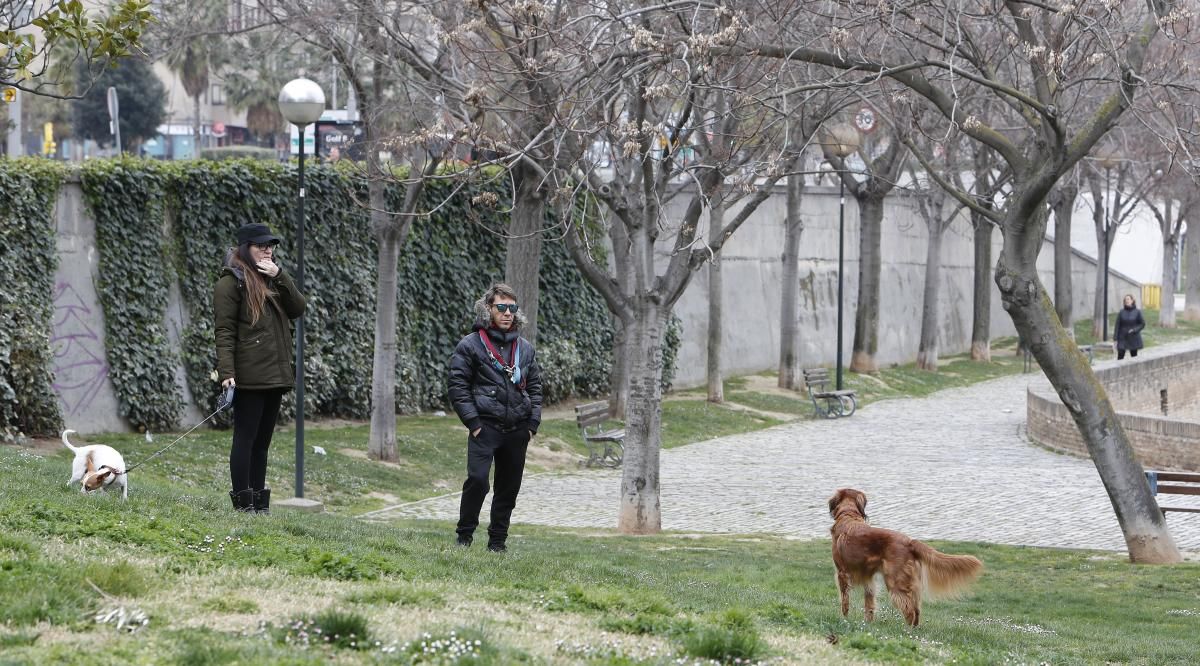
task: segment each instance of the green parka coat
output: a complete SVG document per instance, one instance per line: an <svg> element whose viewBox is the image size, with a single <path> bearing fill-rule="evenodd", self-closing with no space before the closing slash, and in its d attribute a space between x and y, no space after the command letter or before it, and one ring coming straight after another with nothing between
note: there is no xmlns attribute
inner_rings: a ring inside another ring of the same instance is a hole
<svg viewBox="0 0 1200 666"><path fill-rule="evenodd" d="M282 268L274 278L267 279L268 288L274 295L268 295L258 321L252 324L241 271L227 264L222 270L215 286L213 300L218 378L219 383L233 376L237 388L250 390L293 389L295 380L294 353L291 321L304 314L306 302L291 278Z"/></svg>

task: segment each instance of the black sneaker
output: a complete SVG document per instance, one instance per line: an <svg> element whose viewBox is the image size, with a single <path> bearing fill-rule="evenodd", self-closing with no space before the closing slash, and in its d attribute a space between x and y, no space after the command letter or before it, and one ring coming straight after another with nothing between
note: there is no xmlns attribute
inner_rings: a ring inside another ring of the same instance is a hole
<svg viewBox="0 0 1200 666"><path fill-rule="evenodd" d="M493 552L500 553L506 552L506 544L502 543L489 543L487 547L489 551Z"/></svg>
<svg viewBox="0 0 1200 666"><path fill-rule="evenodd" d="M457 536L456 543L457 545L463 547L471 547L474 538L470 535L460 534Z"/></svg>

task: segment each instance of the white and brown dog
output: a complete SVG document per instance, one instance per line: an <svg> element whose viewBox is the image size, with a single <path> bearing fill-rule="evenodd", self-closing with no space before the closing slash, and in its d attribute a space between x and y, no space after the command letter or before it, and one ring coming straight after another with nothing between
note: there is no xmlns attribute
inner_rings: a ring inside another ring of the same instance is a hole
<svg viewBox="0 0 1200 666"><path fill-rule="evenodd" d="M73 446L68 439L69 434L77 432L69 429L63 431L61 436L63 444L75 454L72 466L72 474L67 485L81 482L81 492L87 493L102 489L107 490L114 485L121 487L122 498L127 498L128 490L126 467L121 454L110 446L104 445Z"/></svg>

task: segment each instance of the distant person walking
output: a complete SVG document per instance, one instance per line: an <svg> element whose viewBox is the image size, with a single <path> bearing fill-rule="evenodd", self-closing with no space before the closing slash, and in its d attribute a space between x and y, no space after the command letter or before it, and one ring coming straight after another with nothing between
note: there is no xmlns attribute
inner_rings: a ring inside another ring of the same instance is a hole
<svg viewBox="0 0 1200 666"><path fill-rule="evenodd" d="M1141 332L1145 328L1145 323L1142 313L1137 307L1133 296L1127 294L1123 299L1124 306L1117 314L1114 333L1114 340L1116 344L1118 359L1123 359L1127 350L1131 357L1136 357L1139 349L1144 347Z"/></svg>
<svg viewBox="0 0 1200 666"><path fill-rule="evenodd" d="M467 475L460 503L460 516L456 531L458 546L470 547L483 501L489 489L489 471L494 460L496 469L487 547L492 552L505 552L511 516L521 485L528 443L538 430L541 418L542 385L533 345L518 334L526 318L518 310L515 292L506 284L499 283L492 286L475 304L475 321L472 332L459 342L450 360L449 397L455 411L469 432L467 448Z"/></svg>
<svg viewBox="0 0 1200 666"><path fill-rule="evenodd" d="M229 460L232 488L230 494L235 510L246 512L269 513L270 490L265 487L268 452L283 395L294 387L295 374L291 322L303 314L307 303L289 275L274 262L274 250L280 241L265 224L249 223L237 229L237 245L229 250L214 289L213 299L218 378L223 388L234 386L232 447Z"/></svg>

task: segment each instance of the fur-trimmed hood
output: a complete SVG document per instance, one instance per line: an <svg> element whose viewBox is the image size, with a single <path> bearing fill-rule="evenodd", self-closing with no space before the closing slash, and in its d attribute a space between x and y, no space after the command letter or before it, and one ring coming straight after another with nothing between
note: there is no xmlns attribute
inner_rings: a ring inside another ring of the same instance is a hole
<svg viewBox="0 0 1200 666"><path fill-rule="evenodd" d="M487 329L491 326L492 318L489 305L486 302L485 298L480 298L474 304L475 320L473 326L473 330ZM515 333L519 331L527 321L524 311L518 309L515 315L513 323L510 331Z"/></svg>
<svg viewBox="0 0 1200 666"><path fill-rule="evenodd" d="M233 275L237 279L239 284L244 284L245 280L245 276L242 267L234 263L234 258L238 248L232 247L226 250L221 274L228 273Z"/></svg>

